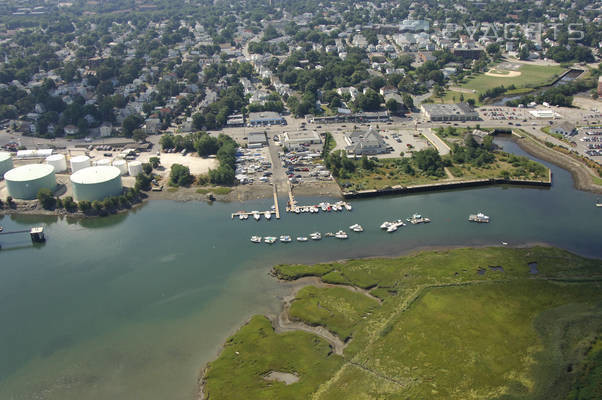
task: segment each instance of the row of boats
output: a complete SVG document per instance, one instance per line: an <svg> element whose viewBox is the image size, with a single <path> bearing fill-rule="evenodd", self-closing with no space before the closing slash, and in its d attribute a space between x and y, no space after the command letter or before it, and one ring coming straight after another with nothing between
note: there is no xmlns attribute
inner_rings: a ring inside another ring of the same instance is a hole
<svg viewBox="0 0 602 400"><path fill-rule="evenodd" d="M303 213L318 213L321 211L325 212L336 211L343 211L344 209L348 211L352 211L352 207L348 202L340 201L335 203L323 202L315 205L303 206L297 206L297 205L290 207L291 212L298 214Z"/></svg>
<svg viewBox="0 0 602 400"><path fill-rule="evenodd" d="M268 244L272 244L279 240L280 242L284 243L288 243L292 242L291 236L287 235L282 235L278 237L274 236L268 236L264 237L258 236L252 236L250 240L254 243L259 243L263 242ZM296 242L306 242L310 240L318 241L322 239L322 234L319 232L315 232L308 235L310 236L300 236L296 237ZM331 237L343 240L348 238L349 236L344 230L340 230L335 233L329 232L324 234L324 237ZM348 227L354 232L363 232L363 228L360 224L355 224Z"/></svg>
<svg viewBox="0 0 602 400"><path fill-rule="evenodd" d="M257 221L261 220L262 215L266 220L270 220L272 217L272 213L276 212L272 209L273 210L263 211L264 212L257 211L253 211L249 212L241 211L237 212L238 218L241 220L246 220L251 216Z"/></svg>

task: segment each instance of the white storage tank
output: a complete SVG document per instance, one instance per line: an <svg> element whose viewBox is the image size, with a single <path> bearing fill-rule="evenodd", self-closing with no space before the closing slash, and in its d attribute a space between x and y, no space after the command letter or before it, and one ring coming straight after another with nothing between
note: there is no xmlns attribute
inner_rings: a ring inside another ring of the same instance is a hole
<svg viewBox="0 0 602 400"><path fill-rule="evenodd" d="M77 201L87 200L88 201L102 200L108 197L121 195L122 191L122 187L121 174L118 168L111 166L95 166L82 169L71 175L71 179L74 199Z"/></svg>
<svg viewBox="0 0 602 400"><path fill-rule="evenodd" d="M0 178L8 171L12 169L13 168L13 164L11 154L7 152L0 152Z"/></svg>
<svg viewBox="0 0 602 400"><path fill-rule="evenodd" d="M97 160L94 164L97 166L109 166L111 165L111 161L110 159L102 158L104 159Z"/></svg>
<svg viewBox="0 0 602 400"><path fill-rule="evenodd" d="M142 165L143 164L139 161L133 161L128 164L128 171L130 176L135 177L139 174L143 172Z"/></svg>
<svg viewBox="0 0 602 400"><path fill-rule="evenodd" d="M55 155L48 156L46 159L46 163L53 166L55 169L55 173L59 173L63 172L67 170L67 165L65 156L62 154L53 154Z"/></svg>
<svg viewBox="0 0 602 400"><path fill-rule="evenodd" d="M116 160L113 162L113 166L119 169L121 173L122 176L128 174L128 170L127 163L125 160L119 159L120 160Z"/></svg>
<svg viewBox="0 0 602 400"><path fill-rule="evenodd" d="M4 176L9 194L16 199L31 200L36 198L39 190L44 188L53 191L56 187L56 179L53 165L47 164L29 164L12 169L5 173Z"/></svg>
<svg viewBox="0 0 602 400"><path fill-rule="evenodd" d="M84 155L79 155L81 156L76 156L71 158L70 162L72 173L74 173L84 168L90 167L90 159L89 157Z"/></svg>

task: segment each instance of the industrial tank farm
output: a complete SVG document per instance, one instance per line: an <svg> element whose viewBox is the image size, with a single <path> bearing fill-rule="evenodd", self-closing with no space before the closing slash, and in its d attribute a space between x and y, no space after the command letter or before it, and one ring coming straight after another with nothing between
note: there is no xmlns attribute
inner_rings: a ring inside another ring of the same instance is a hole
<svg viewBox="0 0 602 400"><path fill-rule="evenodd" d="M4 174L4 176L9 194L16 199L29 200L36 199L39 189L48 189L52 191L56 188L56 180L54 166L47 164L31 164L22 166L12 169Z"/></svg>
<svg viewBox="0 0 602 400"><path fill-rule="evenodd" d="M55 167L55 173L61 173L66 171L67 169L67 165L65 156L61 154L53 154L55 155L48 156L46 159L46 163Z"/></svg>
<svg viewBox="0 0 602 400"><path fill-rule="evenodd" d="M0 180L4 174L8 171L13 168L13 164L11 156L11 154L7 152L0 152Z"/></svg>
<svg viewBox="0 0 602 400"><path fill-rule="evenodd" d="M71 180L74 198L77 201L89 201L102 200L108 197L121 195L122 191L121 171L117 168L112 166L95 166L79 170L71 175Z"/></svg>
<svg viewBox="0 0 602 400"><path fill-rule="evenodd" d="M86 168L90 166L90 160L89 156L82 155L78 156L72 157L70 161L72 173L74 173L81 169Z"/></svg>

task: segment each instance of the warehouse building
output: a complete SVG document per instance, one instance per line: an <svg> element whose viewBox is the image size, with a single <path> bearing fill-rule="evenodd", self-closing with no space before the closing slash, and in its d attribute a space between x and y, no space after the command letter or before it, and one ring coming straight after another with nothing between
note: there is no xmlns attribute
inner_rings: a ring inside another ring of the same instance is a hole
<svg viewBox="0 0 602 400"><path fill-rule="evenodd" d="M283 140L284 146L290 150L303 150L307 147L313 144L321 144L322 142L320 135L315 131L297 131L295 132L285 132L283 135Z"/></svg>
<svg viewBox="0 0 602 400"><path fill-rule="evenodd" d="M286 125L286 121L279 113L275 112L250 112L248 120L248 126L258 126L281 125Z"/></svg>
<svg viewBox="0 0 602 400"><path fill-rule="evenodd" d="M421 111L427 121L476 121L480 119L478 114L468 103L446 104L427 104L421 104Z"/></svg>
<svg viewBox="0 0 602 400"><path fill-rule="evenodd" d="M249 132L248 135L247 139L248 143L248 148L260 148L266 145L267 145L267 137L265 132Z"/></svg>

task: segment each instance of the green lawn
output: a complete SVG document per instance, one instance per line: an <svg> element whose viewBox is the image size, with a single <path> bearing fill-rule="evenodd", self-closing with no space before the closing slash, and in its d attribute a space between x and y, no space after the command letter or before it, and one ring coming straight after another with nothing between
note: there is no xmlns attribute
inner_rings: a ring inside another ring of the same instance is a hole
<svg viewBox="0 0 602 400"><path fill-rule="evenodd" d="M352 336L341 358L328 354L326 342L305 333L276 335L265 317L255 317L228 341L222 354L209 368L206 388L210 399L314 399L318 400L411 399L570 399L594 399L600 392L599 377L602 372L602 340L599 336L602 326L602 261L583 258L556 248L533 247L520 249L500 248L463 249L421 252L398 258L364 259L314 265L280 265L273 268L274 275L282 279L292 280L312 274L327 282L338 283L370 289L370 293L382 299L380 304L366 295L343 288L305 288L298 292L291 309L294 318L322 326L343 338ZM264 381L263 376L271 371L294 373L302 379L292 385ZM538 275L530 274L530 262L537 263Z"/></svg>

